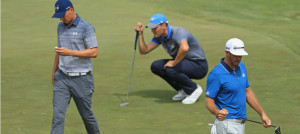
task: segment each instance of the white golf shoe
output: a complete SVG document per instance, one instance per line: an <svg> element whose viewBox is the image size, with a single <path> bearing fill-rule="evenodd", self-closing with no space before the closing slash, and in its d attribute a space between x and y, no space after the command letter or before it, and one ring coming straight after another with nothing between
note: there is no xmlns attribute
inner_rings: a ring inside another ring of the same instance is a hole
<svg viewBox="0 0 300 134"><path fill-rule="evenodd" d="M183 100L182 101L183 104L194 104L198 99L202 93L203 92L202 88L198 85L197 84L197 88L191 95L187 95L185 99Z"/></svg>
<svg viewBox="0 0 300 134"><path fill-rule="evenodd" d="M182 99L186 98L186 94L182 89L178 91L178 94L172 97L172 100L177 101L184 100Z"/></svg>

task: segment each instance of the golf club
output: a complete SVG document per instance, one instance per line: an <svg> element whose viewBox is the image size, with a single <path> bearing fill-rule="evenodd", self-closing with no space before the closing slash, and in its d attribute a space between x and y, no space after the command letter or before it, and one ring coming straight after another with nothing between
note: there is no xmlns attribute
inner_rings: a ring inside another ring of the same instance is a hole
<svg viewBox="0 0 300 134"><path fill-rule="evenodd" d="M275 127L275 134L281 134L280 127L278 126L271 125L271 127ZM245 119L248 121L260 124L264 124L263 123L255 121L249 119Z"/></svg>
<svg viewBox="0 0 300 134"><path fill-rule="evenodd" d="M128 87L126 98L124 103L120 104L120 106L128 106L129 105L128 98L130 87L132 75L134 62L136 50L137 42L139 33L140 32L136 31L136 35L134 47L134 51L132 63L130 75Z"/></svg>

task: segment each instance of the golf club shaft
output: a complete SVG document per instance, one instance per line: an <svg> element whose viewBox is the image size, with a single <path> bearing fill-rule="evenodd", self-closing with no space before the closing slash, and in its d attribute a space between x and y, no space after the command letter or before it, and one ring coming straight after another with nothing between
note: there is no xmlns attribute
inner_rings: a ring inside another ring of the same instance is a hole
<svg viewBox="0 0 300 134"><path fill-rule="evenodd" d="M248 121L260 124L264 124L261 122L255 121L247 119L246 120ZM276 129L277 126L270 125L272 126L270 127L275 127Z"/></svg>
<svg viewBox="0 0 300 134"><path fill-rule="evenodd" d="M136 31L136 36L135 40L134 51L132 63L130 75L128 87L126 98L126 102L128 99L128 97L130 88L132 75L134 63L135 56L137 43L139 33L140 32Z"/></svg>
<svg viewBox="0 0 300 134"><path fill-rule="evenodd" d="M128 96L130 88L132 75L134 62L135 56L135 51L137 50L134 50L134 53L132 63L130 75L128 87L126 98L126 100L128 100Z"/></svg>

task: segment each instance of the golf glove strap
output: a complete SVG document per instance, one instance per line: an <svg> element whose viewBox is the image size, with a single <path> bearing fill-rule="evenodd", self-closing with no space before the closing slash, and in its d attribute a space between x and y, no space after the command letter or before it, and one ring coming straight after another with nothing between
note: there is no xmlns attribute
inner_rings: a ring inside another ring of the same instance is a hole
<svg viewBox="0 0 300 134"><path fill-rule="evenodd" d="M216 125L214 124L207 124L212 127L211 130L211 134L217 134L216 127Z"/></svg>

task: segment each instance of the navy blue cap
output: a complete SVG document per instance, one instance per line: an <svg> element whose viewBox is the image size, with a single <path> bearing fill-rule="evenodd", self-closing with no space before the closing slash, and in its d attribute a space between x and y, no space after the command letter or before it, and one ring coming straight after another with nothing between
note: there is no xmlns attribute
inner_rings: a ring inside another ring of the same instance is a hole
<svg viewBox="0 0 300 134"><path fill-rule="evenodd" d="M58 0L55 5L55 12L53 16L51 17L54 18L62 18L65 14L66 11L72 7L73 7L72 3L68 0Z"/></svg>

